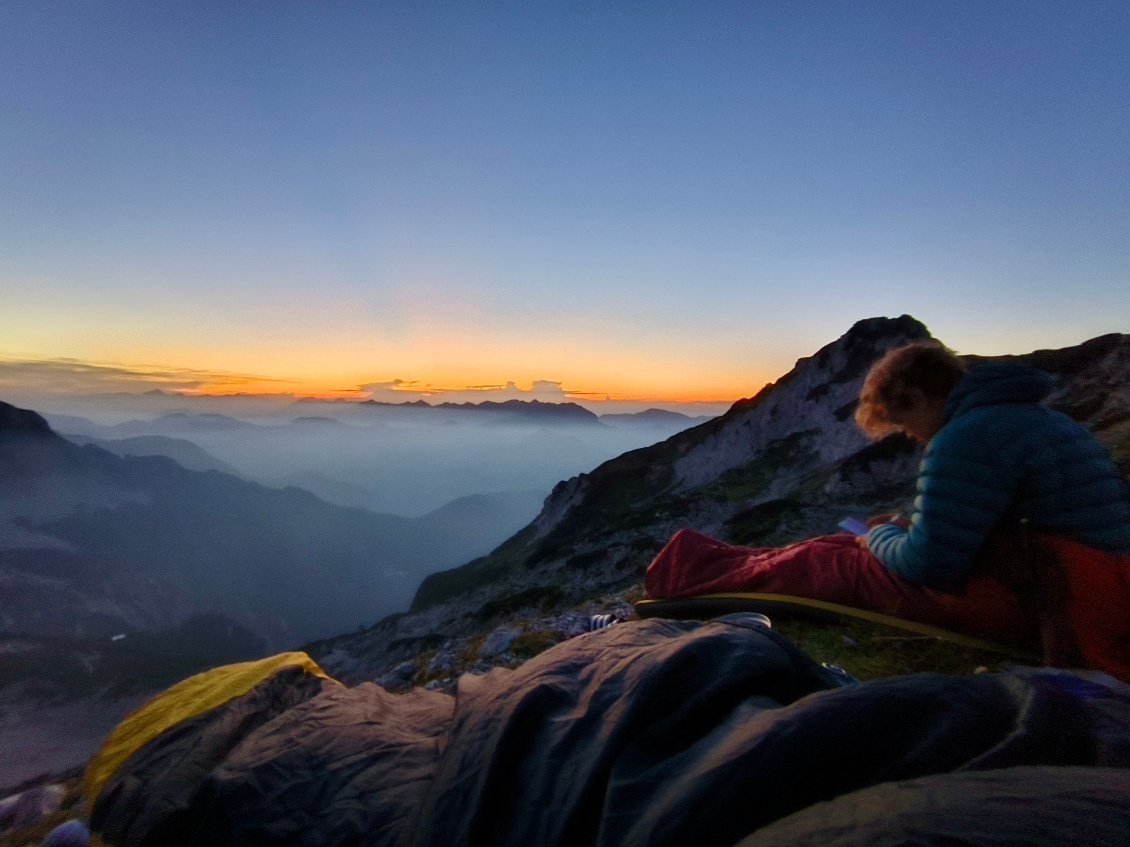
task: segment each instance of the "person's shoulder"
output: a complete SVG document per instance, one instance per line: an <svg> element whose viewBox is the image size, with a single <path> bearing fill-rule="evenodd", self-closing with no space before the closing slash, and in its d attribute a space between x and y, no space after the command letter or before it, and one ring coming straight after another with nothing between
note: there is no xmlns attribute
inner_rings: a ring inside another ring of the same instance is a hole
<svg viewBox="0 0 1130 847"><path fill-rule="evenodd" d="M1051 456L1101 459L1106 456L1105 449L1087 428L1067 415L1041 404L1018 403L987 406L972 410L948 423L932 441L928 453L955 455L993 464L1007 464L1030 461L1033 456Z"/></svg>
<svg viewBox="0 0 1130 847"><path fill-rule="evenodd" d="M1000 449L1027 435L1053 427L1050 417L1058 414L1036 403L1017 403L981 406L970 410L948 422L931 441L930 450L959 450L963 452L972 451L978 453Z"/></svg>

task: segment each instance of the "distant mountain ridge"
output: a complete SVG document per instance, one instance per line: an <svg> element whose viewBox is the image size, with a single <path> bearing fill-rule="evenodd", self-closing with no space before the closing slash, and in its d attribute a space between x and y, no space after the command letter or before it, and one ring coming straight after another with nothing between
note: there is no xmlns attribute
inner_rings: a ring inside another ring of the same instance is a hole
<svg viewBox="0 0 1130 847"><path fill-rule="evenodd" d="M716 416L691 416L680 413L658 408L650 408L643 411L632 413L617 413L603 414L599 416L600 423L611 425L662 426L674 424L684 424L688 426L710 420Z"/></svg>
<svg viewBox="0 0 1130 847"><path fill-rule="evenodd" d="M696 423L695 419L663 412L661 420L647 415L608 425L578 406L524 403L463 407L350 405L308 405L287 407L282 413L257 414L234 424L229 416L196 416L173 413L148 419L135 418L111 425L126 409L93 420L51 412L45 416L58 432L97 442L118 454L164 454L196 470L213 467L274 488L292 485L308 489L329 502L386 513L418 517L455 498L475 493L537 489L547 492L559 481L630 449L649 444ZM176 442L157 438L191 441L226 467L208 463L202 453L191 459ZM64 412L66 405L58 399L53 408ZM145 443L126 440L143 437L155 439Z"/></svg>
<svg viewBox="0 0 1130 847"><path fill-rule="evenodd" d="M550 403L534 400L487 401L476 403L448 403L430 404L423 400L392 403L371 400L361 401L323 400L315 398L304 398L294 402L293 406L335 404L339 408L343 405L359 412L369 411L431 416L470 415L474 419L486 422L517 422L534 425L558 424L574 426L601 425L600 417L575 403ZM121 438L158 433L174 435L251 429L259 424L216 413L190 413L178 411L163 414L148 420L136 419L109 425L70 415L47 415L64 431L95 438ZM291 419L291 426L335 426L343 423L331 416L303 415ZM689 417L659 410L651 410L663 416L668 423L681 419L691 422ZM658 415L649 415L645 420L657 421Z"/></svg>
<svg viewBox="0 0 1130 847"><path fill-rule="evenodd" d="M505 401L484 401L477 403L452 403L448 402L432 404L422 400L400 403L393 403L371 400L361 401L355 405L363 408L412 409L418 410L427 409L465 412L524 419L547 420L579 424L598 424L599 420L597 415L574 403L553 403L540 401L535 399L529 401L513 399Z"/></svg>
<svg viewBox="0 0 1130 847"><path fill-rule="evenodd" d="M80 446L92 444L119 456L164 456L172 459L186 469L194 471L204 471L213 470L239 477L243 477L235 468L213 456L194 443L185 439L156 435L148 435L129 437L121 439L98 439L83 435L62 433L63 437Z"/></svg>
<svg viewBox="0 0 1130 847"><path fill-rule="evenodd" d="M473 631L488 613L534 607L550 599L557 605L584 600L638 581L646 564L675 530L688 526L733 543L767 547L834 531L842 517L910 509L920 449L900 434L871 444L853 423L856 398L867 370L884 352L909 341L932 337L925 326L907 314L898 318L874 318L856 323L844 336L797 363L791 371L750 398L736 402L727 413L652 446L631 451L555 486L539 517L489 555L452 570L431 574L419 587L409 614L384 620L361 635L339 637L313 650L344 676L375 675L429 642L431 633ZM1111 450L1124 472L1130 469L1130 335L1115 334L1060 350L1043 350L1017 357L1051 373L1057 382L1050 403L1088 425Z"/></svg>
<svg viewBox="0 0 1130 847"><path fill-rule="evenodd" d="M99 424L84 418L68 415L45 415L58 431L90 438L119 440L133 437L159 435L169 436L187 435L252 429L257 425L234 417L211 413L198 413L175 412L161 415L151 420L132 419L116 424Z"/></svg>

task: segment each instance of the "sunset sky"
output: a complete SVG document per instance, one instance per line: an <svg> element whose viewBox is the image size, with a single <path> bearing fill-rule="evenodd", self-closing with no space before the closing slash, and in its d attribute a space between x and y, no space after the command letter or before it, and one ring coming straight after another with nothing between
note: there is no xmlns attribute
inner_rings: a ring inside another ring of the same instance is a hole
<svg viewBox="0 0 1130 847"><path fill-rule="evenodd" d="M912 313L958 352L994 354L1073 344L1103 333L1130 330L1130 3L1120 2L498 2L17 2L0 4L0 400L6 383L79 391L168 388L312 393L433 387L455 389L547 380L592 397L717 400L746 397L864 317Z"/></svg>

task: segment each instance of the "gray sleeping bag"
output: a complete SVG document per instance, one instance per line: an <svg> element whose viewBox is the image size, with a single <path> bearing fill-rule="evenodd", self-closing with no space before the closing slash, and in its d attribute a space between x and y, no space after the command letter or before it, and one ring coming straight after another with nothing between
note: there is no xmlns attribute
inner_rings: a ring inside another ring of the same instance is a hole
<svg viewBox="0 0 1130 847"><path fill-rule="evenodd" d="M284 669L239 698L170 728L138 749L105 783L91 820L108 844L132 847L147 845L356 845L397 847L644 845L906 845L1109 844L1109 833L1130 829L1130 701L1121 684L1039 671L957 677L921 673L846 687L783 637L742 614L704 623L651 620L622 624L564 642L518 668L461 677L454 696L420 690L397 696L369 683L349 690Z"/></svg>

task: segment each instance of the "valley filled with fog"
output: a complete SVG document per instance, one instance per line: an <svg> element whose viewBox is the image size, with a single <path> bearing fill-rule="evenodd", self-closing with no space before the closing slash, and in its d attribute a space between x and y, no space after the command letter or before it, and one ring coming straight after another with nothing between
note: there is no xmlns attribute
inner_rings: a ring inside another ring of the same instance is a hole
<svg viewBox="0 0 1130 847"><path fill-rule="evenodd" d="M532 519L556 482L590 470L609 458L656 442L706 419L657 410L637 414L599 416L571 404L520 403L449 406L298 402L277 408L237 408L239 415L199 410L216 408L182 399L179 409L141 415L108 399L92 411L76 403L75 407L45 415L56 431L79 443L93 443L120 455L165 455L194 470L216 469L276 488L292 486L308 490L330 503L417 518L467 495L507 494L518 522L511 531Z"/></svg>

